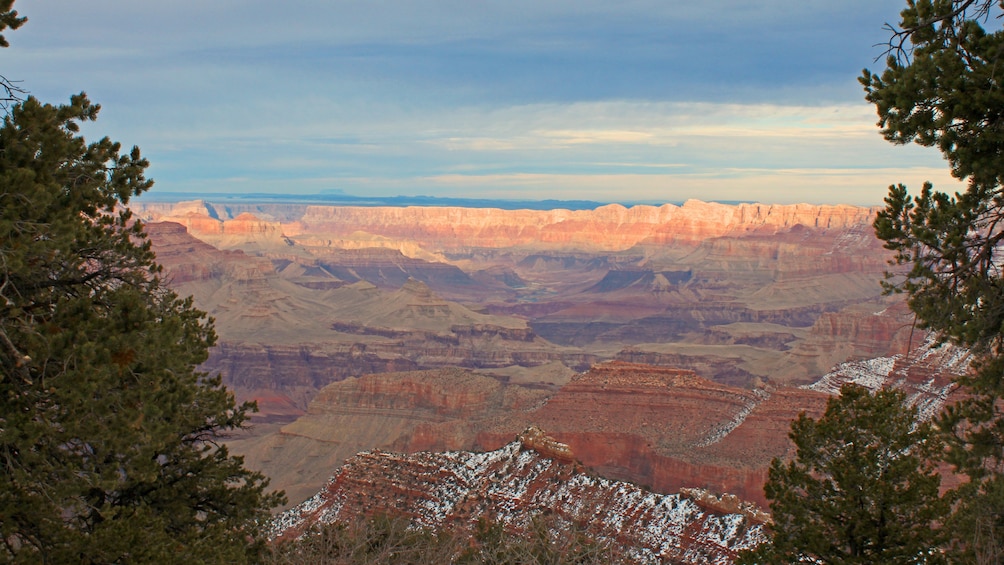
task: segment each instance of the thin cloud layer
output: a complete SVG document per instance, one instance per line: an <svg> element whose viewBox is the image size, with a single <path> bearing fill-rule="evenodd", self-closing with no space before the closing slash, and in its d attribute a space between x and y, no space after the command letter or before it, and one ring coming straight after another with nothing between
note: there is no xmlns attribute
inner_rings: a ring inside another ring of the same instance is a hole
<svg viewBox="0 0 1004 565"><path fill-rule="evenodd" d="M337 188L350 193L642 201L676 201L690 199L879 203L890 183L917 179L950 182L935 151L886 145L876 131L874 111L864 103L855 76L881 54L882 23L896 19L900 0L718 2L714 7L683 1L547 1L477 2L384 0L268 3L259 0L199 2L22 0L14 6L31 22L9 36L13 47L3 51L3 75L22 80L34 95L55 103L82 89L105 107L94 133L140 145L150 158L157 191L310 193Z"/></svg>

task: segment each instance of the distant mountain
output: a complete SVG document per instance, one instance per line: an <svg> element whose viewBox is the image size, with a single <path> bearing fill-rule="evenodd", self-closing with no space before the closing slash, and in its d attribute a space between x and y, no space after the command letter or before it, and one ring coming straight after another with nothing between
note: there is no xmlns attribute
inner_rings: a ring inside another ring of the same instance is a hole
<svg viewBox="0 0 1004 565"><path fill-rule="evenodd" d="M253 193L249 194L169 192L160 192L140 199L139 202L179 202L191 200L205 199L222 204L241 203L269 203L314 204L370 207L379 206L403 207L408 206L484 208L494 208L508 210L551 210L555 209L578 210L592 210L610 203L586 200L559 200L555 199L535 200L519 200L422 196L357 196L336 192L325 192L314 194ZM663 204L663 202L629 202L624 204Z"/></svg>

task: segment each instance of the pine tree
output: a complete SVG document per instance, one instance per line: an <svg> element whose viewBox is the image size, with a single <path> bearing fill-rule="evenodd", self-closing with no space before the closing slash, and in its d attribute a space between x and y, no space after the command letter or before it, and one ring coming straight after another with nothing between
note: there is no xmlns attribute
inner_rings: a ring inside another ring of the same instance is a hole
<svg viewBox="0 0 1004 565"><path fill-rule="evenodd" d="M966 183L964 191L947 194L927 183L915 196L903 185L891 186L885 208L875 221L876 233L896 255L896 261L910 266L907 275L887 281L889 291L905 293L921 325L970 350L977 358L972 375L960 380L971 396L945 412L938 425L949 434L949 461L970 479L957 493L958 504L954 520L960 548L972 561L995 562L1004 557L1004 415L1001 410L1004 388L1004 284L1001 271L1004 236L1004 86L1000 69L1004 59L1004 32L998 24L1004 10L1001 0L908 0L899 25L893 26L886 67L879 75L865 70L861 79L868 101L876 105L882 134L894 144L914 143L940 149L954 176Z"/></svg>
<svg viewBox="0 0 1004 565"><path fill-rule="evenodd" d="M803 414L792 424L790 436L797 449L795 460L786 463L778 459L772 460L765 492L774 518L772 541L742 556L739 563L754 564L824 563L855 564L910 564L943 562L944 531L937 528L947 511L947 502L939 497L940 478L930 456L939 449L930 425L916 422L916 409L906 405L903 392L886 389L873 394L862 387L850 384L842 386L840 396L829 399L824 415L816 421Z"/></svg>
<svg viewBox="0 0 1004 565"><path fill-rule="evenodd" d="M123 206L153 183L143 175L147 164L136 147L126 155L108 137L89 144L78 134L80 123L95 119L99 109L81 93L67 105L52 106L31 98L13 106L0 127L0 470L0 562L49 563L187 563L242 562L254 548L258 525L282 496L266 493L267 479L249 470L218 441L227 431L241 427L251 406L238 406L219 380L195 371L216 339L210 322L186 299L181 299L164 286L142 227Z"/></svg>
<svg viewBox="0 0 1004 565"><path fill-rule="evenodd" d="M26 22L28 18L20 17L16 11L12 9L14 0L0 0L0 32L8 29L14 30L18 28ZM11 103L21 100L25 92L22 88L2 75L0 75L0 109L7 109ZM8 47L9 44L3 34L0 33L0 47Z"/></svg>

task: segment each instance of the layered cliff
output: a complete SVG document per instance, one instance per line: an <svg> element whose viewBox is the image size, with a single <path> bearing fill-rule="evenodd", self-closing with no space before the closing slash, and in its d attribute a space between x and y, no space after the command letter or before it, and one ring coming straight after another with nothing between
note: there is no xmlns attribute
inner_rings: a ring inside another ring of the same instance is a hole
<svg viewBox="0 0 1004 565"><path fill-rule="evenodd" d="M908 401L918 407L919 416L923 419L930 419L940 412L944 405L954 399L954 395L960 393L956 380L968 373L972 357L970 351L948 344L937 345L933 338L927 337L917 348L909 349L906 353L842 363L818 380L804 388L836 394L844 383L852 382L873 390L889 387L900 389L906 392Z"/></svg>
<svg viewBox="0 0 1004 565"><path fill-rule="evenodd" d="M220 374L241 400L258 400L261 411L255 418L267 420L289 420L303 413L314 394L329 383L350 377L373 373L456 366L476 368L533 367L557 362L583 370L599 358L594 354L558 348L535 335L523 318L479 312L434 293L427 284L404 275L401 286L385 290L365 281L351 283L335 278L322 262L275 260L237 250L223 251L191 236L182 224L167 222L147 224L147 230L170 285L182 295L192 294L198 307L213 315L220 340L202 369ZM386 265L373 268L388 274Z"/></svg>
<svg viewBox="0 0 1004 565"><path fill-rule="evenodd" d="M568 447L546 436L538 429L532 429L498 450L482 453L456 452L404 455L381 452L361 453L345 463L320 493L274 520L274 536L281 538L299 535L311 526L378 514L404 515L422 526L472 529L478 519L488 516L515 533L528 528L532 517L547 512L550 516L579 525L591 536L611 541L641 562L731 564L739 550L757 546L766 539L763 527L741 514L724 514L704 508L685 496L652 494L634 485L612 481L588 474L575 460Z"/></svg>
<svg viewBox="0 0 1004 565"><path fill-rule="evenodd" d="M615 204L585 211L551 210L547 211L417 207L395 208L371 208L310 206L297 224L289 228L291 237L306 233L324 233L348 235L358 232L379 234L391 238L404 238L441 249L488 248L529 246L561 247L611 251L626 249L644 243L660 245L675 242L696 242L729 234L759 232L772 233L799 225L823 229L835 229L870 223L874 210L847 206L774 205L746 204L732 206L688 200L682 207L674 205L625 207Z"/></svg>
<svg viewBox="0 0 1004 565"><path fill-rule="evenodd" d="M540 408L527 415L528 421L547 429L550 435L569 445L585 466L611 478L633 481L659 492L675 492L684 487L705 488L716 493L730 493L765 506L762 487L771 458L788 456L791 446L786 434L792 420L801 412L821 414L828 395L813 391L773 387L753 390L728 386L704 379L690 371L620 362L600 364L574 378ZM492 448L504 441L504 434L487 430L478 437L480 445Z"/></svg>
<svg viewBox="0 0 1004 565"><path fill-rule="evenodd" d="M771 458L788 456L791 447L787 437L789 425L799 412L822 413L827 393L789 388L745 389L717 384L688 371L616 362L597 365L586 373L575 376L556 393L546 388L510 384L468 371L442 370L369 375L327 385L312 401L306 414L275 433L234 443L233 449L272 477L275 485L290 492L291 498L317 490L330 470L356 452L371 449L391 449L404 452L452 449L497 449L530 424L553 430L549 434L571 447L582 464L606 476L643 485L659 492L675 492L681 488L702 488L765 504L761 490Z"/></svg>
<svg viewBox="0 0 1004 565"><path fill-rule="evenodd" d="M330 470L358 451L384 448L408 453L426 450L475 449L494 450L508 443L515 433L533 424L549 430L550 436L570 447L579 462L603 476L628 481L665 494L689 487L733 495L766 507L762 489L771 459L792 457L794 449L788 437L791 422L802 412L815 417L823 413L827 399L849 380L871 387L894 386L907 390L911 400L928 416L941 407L955 390L951 379L965 371L965 356L956 350L919 348L910 355L844 364L811 387L784 387L768 383L756 389L732 387L701 378L691 371L620 362L601 363L569 381L557 391L505 383L497 379L457 369L370 375L328 385L314 398L307 413L276 433L235 443L233 449L272 477L275 485L288 491L293 501L319 489Z"/></svg>
<svg viewBox="0 0 1004 565"><path fill-rule="evenodd" d="M525 414L539 407L551 392L546 389L513 385L467 370L448 368L444 369L367 375L359 378L349 378L326 386L313 399L302 417L263 437L247 437L231 443L232 450L244 455L249 466L263 471L273 479L273 486L286 490L292 502L298 502L317 491L336 467L359 451L375 449L391 449L408 452L427 450L469 449L476 444L477 431L488 428L498 431L509 440L526 422Z"/></svg>
<svg viewBox="0 0 1004 565"><path fill-rule="evenodd" d="M507 210L487 208L413 207L290 206L303 213L298 219L281 223L282 234L294 240L302 239L314 246L332 243L332 239L357 240L367 235L413 242L438 251L476 248L549 247L610 251L622 250L641 244L696 243L710 238L741 234L774 233L800 226L822 230L846 229L871 223L876 210L849 206L779 205L750 204L726 205L691 200L680 206L674 205L625 207L615 203L593 210ZM265 232L271 229L264 221L252 222L247 211L232 219L220 216L220 206L199 201L172 205L141 204L134 207L143 219L180 221L198 235L212 235ZM295 214L280 214L288 219Z"/></svg>

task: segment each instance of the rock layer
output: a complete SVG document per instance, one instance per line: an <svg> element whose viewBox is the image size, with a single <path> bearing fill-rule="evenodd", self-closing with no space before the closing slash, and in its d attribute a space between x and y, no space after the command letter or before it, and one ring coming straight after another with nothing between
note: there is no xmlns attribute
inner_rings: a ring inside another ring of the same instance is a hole
<svg viewBox="0 0 1004 565"><path fill-rule="evenodd" d="M828 395L788 388L750 390L723 385L701 378L689 371L619 362L604 363L573 379L539 409L527 416L530 422L549 430L550 435L569 445L584 465L610 478L633 481L659 492L674 492L684 487L704 488L714 492L729 493L765 506L762 487L771 458L788 456L791 445L786 436L791 421L801 412L821 413ZM505 438L487 431L478 436L480 444L487 448L500 444Z"/></svg>
<svg viewBox="0 0 1004 565"><path fill-rule="evenodd" d="M603 363L572 379L557 392L504 384L494 379L461 370L424 371L364 376L329 385L312 401L308 413L275 434L234 445L235 451L245 453L249 463L268 472L279 487L289 489L292 499L318 490L327 474L354 452L372 449L389 449L409 453L426 450L472 449L493 450L507 444L518 431L532 425L551 430L548 435L569 446L579 462L603 476L632 482L663 494L693 487L720 494L727 493L766 507L762 489L771 459L792 457L794 449L788 437L791 422L802 412L814 417L823 413L827 399L845 382L858 382L875 388L885 385L903 387L926 414L938 409L952 393L951 377L966 369L956 353L916 351L913 362L876 360L870 365L888 368L879 379L877 369L865 373L859 364L848 364L808 389L768 385L752 390L724 385L704 379L689 371L620 362ZM549 451L549 456L567 459L567 455Z"/></svg>
<svg viewBox="0 0 1004 565"><path fill-rule="evenodd" d="M683 206L668 204L659 207L638 205L630 208L615 204L584 211L553 210L547 211L417 207L395 208L385 207L375 208L309 206L298 224L290 229L293 234L318 232L348 235L357 232L377 233L391 238L405 238L442 249L456 249L480 247L558 246L612 251L626 249L642 243L665 244L672 242L695 242L732 233L773 232L799 225L825 229L845 228L870 222L875 210L848 206L775 205L745 204L732 206L688 200Z"/></svg>
<svg viewBox="0 0 1004 565"><path fill-rule="evenodd" d="M305 415L268 436L247 438L230 443L233 450L244 455L249 465L264 472L273 479L273 486L287 490L291 502L297 502L317 491L333 470L347 458L361 451L380 448L411 452L426 450L468 449L476 444L476 434L481 428L506 429L505 437L510 440L525 420L520 415L537 408L550 393L546 390L506 384L471 370L447 369L378 374L346 379L327 386L313 399Z"/></svg>
<svg viewBox="0 0 1004 565"><path fill-rule="evenodd" d="M754 547L767 539L762 527L740 514L722 514L704 508L682 495L656 495L633 485L590 476L580 465L575 464L568 448L534 428L496 451L482 453L456 452L401 455L379 452L361 453L347 462L320 493L276 519L275 534L278 538L295 537L312 525L380 514L405 515L423 526L471 529L479 518L488 516L514 533L527 529L533 516L546 512L555 518L579 525L591 536L610 541L641 562L682 562L700 564L731 564L739 550Z"/></svg>
<svg viewBox="0 0 1004 565"><path fill-rule="evenodd" d="M751 391L710 382L686 371L617 362L600 365L574 378L556 393L503 384L493 379L462 371L442 370L365 376L329 385L313 400L308 413L276 434L234 445L234 450L245 454L249 463L270 473L277 485L295 494L317 491L326 473L354 452L377 448L412 452L434 449L495 449L507 443L518 431L532 424L555 430L549 434L571 447L582 464L606 476L644 485L659 492L674 492L683 487L704 488L717 493L730 493L764 505L761 489L770 459L789 455L788 426L799 412L821 413L827 394L789 388Z"/></svg>

